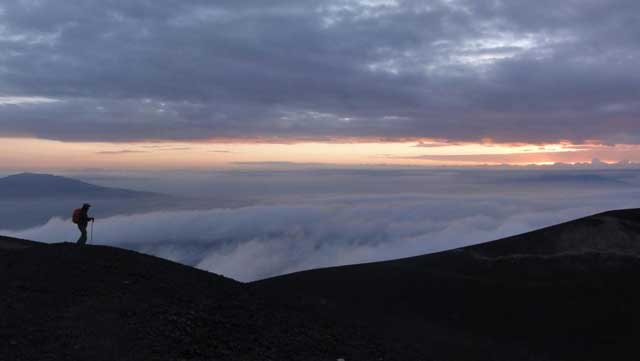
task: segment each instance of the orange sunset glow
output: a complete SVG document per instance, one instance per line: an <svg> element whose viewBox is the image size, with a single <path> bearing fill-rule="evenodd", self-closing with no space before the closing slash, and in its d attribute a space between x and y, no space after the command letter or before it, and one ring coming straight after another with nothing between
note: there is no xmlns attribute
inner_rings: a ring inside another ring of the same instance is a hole
<svg viewBox="0 0 640 361"><path fill-rule="evenodd" d="M571 164L589 162L596 158L605 163L640 160L640 147L633 145L619 145L615 147L594 144L577 146L568 143L550 144L518 144L466 143L449 144L432 141L390 142L386 143L362 142L335 143L299 142L285 144L245 142L142 142L120 143L86 142L66 142L27 138L5 138L0 141L0 161L6 169L77 169L96 168L115 169L122 168L131 169L229 168L283 162L304 164L331 165L465 166L500 165L549 165L557 163Z"/></svg>

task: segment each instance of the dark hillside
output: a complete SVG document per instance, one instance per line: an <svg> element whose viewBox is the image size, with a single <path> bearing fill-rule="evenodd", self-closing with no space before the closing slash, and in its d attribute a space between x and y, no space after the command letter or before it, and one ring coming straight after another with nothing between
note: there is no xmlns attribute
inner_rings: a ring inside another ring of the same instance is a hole
<svg viewBox="0 0 640 361"><path fill-rule="evenodd" d="M39 245L43 245L41 243L20 239L0 236L0 252L6 252L15 250L28 248Z"/></svg>
<svg viewBox="0 0 640 361"><path fill-rule="evenodd" d="M335 360L339 357L374 359L370 352L375 346L353 332L344 331L297 306L263 299L236 281L154 257L110 247L98 246L79 247L72 244L39 245L28 248L0 251L0 360L291 360Z"/></svg>
<svg viewBox="0 0 640 361"><path fill-rule="evenodd" d="M281 294L294 291L303 299L312 299L317 310L336 320L352 319L381 332L387 346L409 341L405 348L427 359L472 360L482 359L583 360L635 360L636 341L640 335L640 290L638 283L640 276L640 209L605 213L522 235L488 243L440 253L392 261L307 271L256 282L252 285L262 293Z"/></svg>
<svg viewBox="0 0 640 361"><path fill-rule="evenodd" d="M637 284L640 277L640 210L609 212L498 241L435 254L392 261L306 271L247 284L143 254L110 247L63 244L48 245L0 237L0 360L339 360L553 360L636 360L636 341L640 335L640 288Z"/></svg>

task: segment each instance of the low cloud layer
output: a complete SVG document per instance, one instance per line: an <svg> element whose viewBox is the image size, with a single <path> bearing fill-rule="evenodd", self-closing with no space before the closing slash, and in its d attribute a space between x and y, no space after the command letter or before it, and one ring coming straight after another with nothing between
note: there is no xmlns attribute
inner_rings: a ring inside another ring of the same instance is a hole
<svg viewBox="0 0 640 361"><path fill-rule="evenodd" d="M639 143L640 79L637 69L640 3L634 0L592 1L508 1L442 0L425 2L409 0L241 1L160 0L156 1L36 1L8 0L0 3L0 133L4 136L32 136L51 139L117 141L163 139L191 140L207 138L300 139L332 139L346 137L397 139L421 137L466 141L488 138L508 142L552 142L565 139L577 142L594 139L609 143Z"/></svg>
<svg viewBox="0 0 640 361"><path fill-rule="evenodd" d="M248 281L295 271L312 268L382 260L428 253L491 240L519 233L613 208L633 207L640 192L612 188L608 191L571 193L543 191L535 196L513 195L508 196L444 195L401 194L378 196L348 196L319 199L298 205L285 204L199 211L160 212L100 219L95 223L94 243L122 246L189 264L243 281ZM78 232L68 220L54 218L44 226L12 234L15 236L47 242L74 241Z"/></svg>

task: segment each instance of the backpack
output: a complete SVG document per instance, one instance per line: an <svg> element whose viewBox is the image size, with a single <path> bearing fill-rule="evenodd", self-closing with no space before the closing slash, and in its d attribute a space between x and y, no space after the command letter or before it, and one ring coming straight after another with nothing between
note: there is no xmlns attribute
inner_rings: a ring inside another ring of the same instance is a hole
<svg viewBox="0 0 640 361"><path fill-rule="evenodd" d="M80 208L73 210L72 218L72 222L75 224L79 224L80 222L82 210Z"/></svg>

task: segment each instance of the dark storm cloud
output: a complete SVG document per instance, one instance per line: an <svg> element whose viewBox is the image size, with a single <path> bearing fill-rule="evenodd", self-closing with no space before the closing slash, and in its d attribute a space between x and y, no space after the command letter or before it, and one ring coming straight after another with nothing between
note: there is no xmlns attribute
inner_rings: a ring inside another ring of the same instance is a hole
<svg viewBox="0 0 640 361"><path fill-rule="evenodd" d="M0 135L32 135L49 139L121 141L159 139L185 140L209 138L326 139L345 137L397 139L427 137L453 141L477 140L488 137L500 141L543 141L599 139L608 143L637 143L640 137L639 113L640 76L636 70L640 48L640 4L636 1L431 1L332 0L320 2L295 0L225 1L64 1L6 0L0 3L0 96L53 98L58 102L0 102Z"/></svg>

